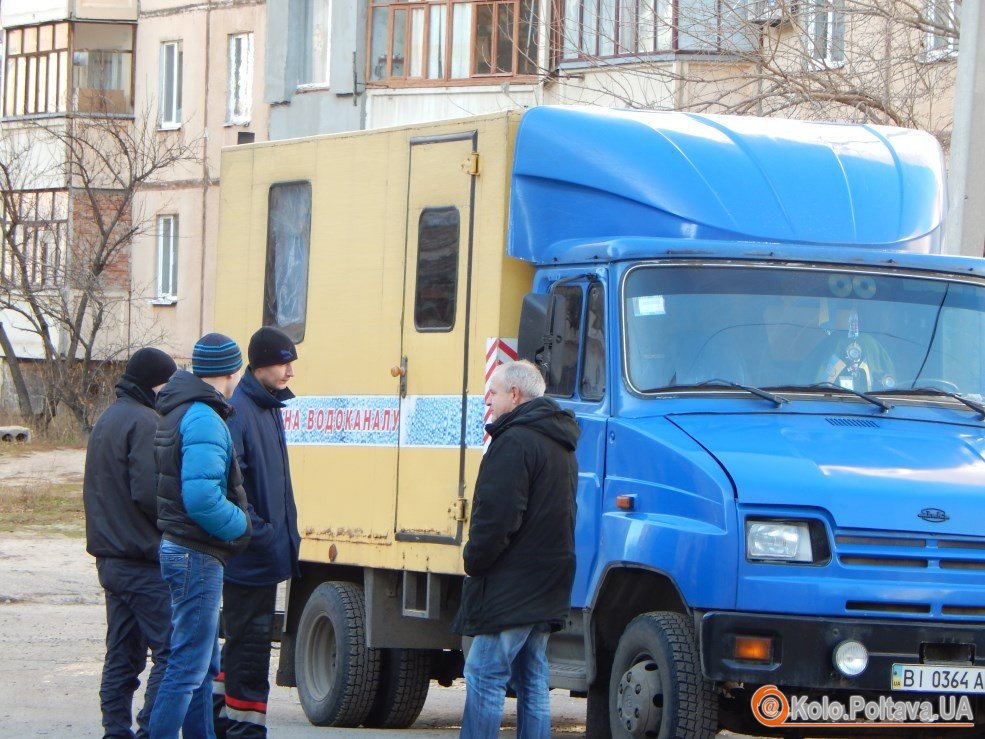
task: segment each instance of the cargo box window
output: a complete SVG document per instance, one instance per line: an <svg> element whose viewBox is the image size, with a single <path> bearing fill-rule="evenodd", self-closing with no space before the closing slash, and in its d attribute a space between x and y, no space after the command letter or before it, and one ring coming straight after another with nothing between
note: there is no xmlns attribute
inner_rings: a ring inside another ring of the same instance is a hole
<svg viewBox="0 0 985 739"><path fill-rule="evenodd" d="M304 337L305 330L310 242L311 186L307 181L274 184L269 189L265 286L263 313L263 324L277 326L296 342L300 342Z"/></svg>
<svg viewBox="0 0 985 739"><path fill-rule="evenodd" d="M581 328L583 293L580 286L568 285L553 289L555 299L552 315L552 333L556 338L551 353L550 369L546 381L546 394L564 397L572 397L576 386L576 378L579 353L579 340Z"/></svg>
<svg viewBox="0 0 985 739"><path fill-rule="evenodd" d="M417 331L450 331L455 324L458 274L460 230L460 214L456 207L427 208L421 213L419 224L414 320Z"/></svg>

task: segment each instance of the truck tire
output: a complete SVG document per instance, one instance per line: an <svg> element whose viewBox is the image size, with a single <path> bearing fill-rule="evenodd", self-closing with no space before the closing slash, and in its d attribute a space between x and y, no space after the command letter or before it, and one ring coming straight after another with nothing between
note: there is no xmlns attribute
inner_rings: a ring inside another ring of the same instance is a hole
<svg viewBox="0 0 985 739"><path fill-rule="evenodd" d="M363 725L370 728L404 729L412 725L421 713L427 696L430 682L430 654L427 650L404 649L382 649L379 687L372 707Z"/></svg>
<svg viewBox="0 0 985 739"><path fill-rule="evenodd" d="M365 606L362 586L345 582L328 582L317 586L305 605L298 627L295 662L298 695L306 716L311 723L318 726L356 727L366 719L377 692L380 665L378 650L367 649L365 634Z"/></svg>
<svg viewBox="0 0 985 739"><path fill-rule="evenodd" d="M714 736L717 731L717 715L718 701L712 685L703 677L692 625L685 615L669 612L652 612L639 615L629 623L621 637L614 656L609 684L609 720L612 739L651 737L661 739L703 739Z"/></svg>

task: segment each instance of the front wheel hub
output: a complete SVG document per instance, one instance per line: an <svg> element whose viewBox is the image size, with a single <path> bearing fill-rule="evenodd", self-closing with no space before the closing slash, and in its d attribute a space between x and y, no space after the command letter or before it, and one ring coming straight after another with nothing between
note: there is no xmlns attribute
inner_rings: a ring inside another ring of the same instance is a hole
<svg viewBox="0 0 985 739"><path fill-rule="evenodd" d="M662 717L663 693L660 683L659 670L655 662L649 658L636 663L624 673L619 682L616 706L620 722L633 737L641 737L656 736L659 730Z"/></svg>

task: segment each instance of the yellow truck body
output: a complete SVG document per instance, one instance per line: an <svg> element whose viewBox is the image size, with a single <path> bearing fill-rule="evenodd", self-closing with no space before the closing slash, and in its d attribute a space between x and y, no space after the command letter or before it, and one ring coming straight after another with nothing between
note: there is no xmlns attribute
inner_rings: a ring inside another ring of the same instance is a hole
<svg viewBox="0 0 985 739"><path fill-rule="evenodd" d="M299 397L284 414L302 539L301 560L370 567L460 573L465 511L481 456L487 343L515 333L528 264L504 256L511 151L519 115L513 113L455 122L309 138L225 149L223 153L218 278L214 326L244 344L262 322L267 274L270 190L279 183L310 183L310 242L307 269L307 312L292 389ZM417 284L428 259L449 260L446 243L426 254L417 244L424 214L444 215L457 210L455 262L450 327L422 327L414 306L433 285Z"/></svg>

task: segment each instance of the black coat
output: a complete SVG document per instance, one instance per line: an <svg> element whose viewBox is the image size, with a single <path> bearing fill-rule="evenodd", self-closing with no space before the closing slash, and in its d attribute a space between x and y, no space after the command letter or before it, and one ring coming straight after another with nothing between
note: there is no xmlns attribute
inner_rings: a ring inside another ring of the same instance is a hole
<svg viewBox="0 0 985 739"><path fill-rule="evenodd" d="M464 566L469 577L464 581L461 604L454 626L457 633L468 635L492 633L513 627L548 622L555 630L562 627L568 614L575 567L574 532L577 465L574 452L580 431L572 414L546 398L538 398L522 404L487 427L492 439L478 472L469 529L469 539L464 550Z"/></svg>
<svg viewBox="0 0 985 739"><path fill-rule="evenodd" d="M229 401L235 410L228 423L243 477L252 525L252 537L246 550L229 561L224 574L225 580L241 585L270 586L299 575L297 562L300 540L281 410L286 400L294 397L290 390L279 391L276 396L267 390L247 370Z"/></svg>
<svg viewBox="0 0 985 739"><path fill-rule="evenodd" d="M99 417L88 440L84 478L83 495L86 523L87 550L92 556L119 558L157 562L161 535L156 526L156 468L154 456L154 438L159 417L154 408L154 395L128 380L120 379L115 390L117 398Z"/></svg>

